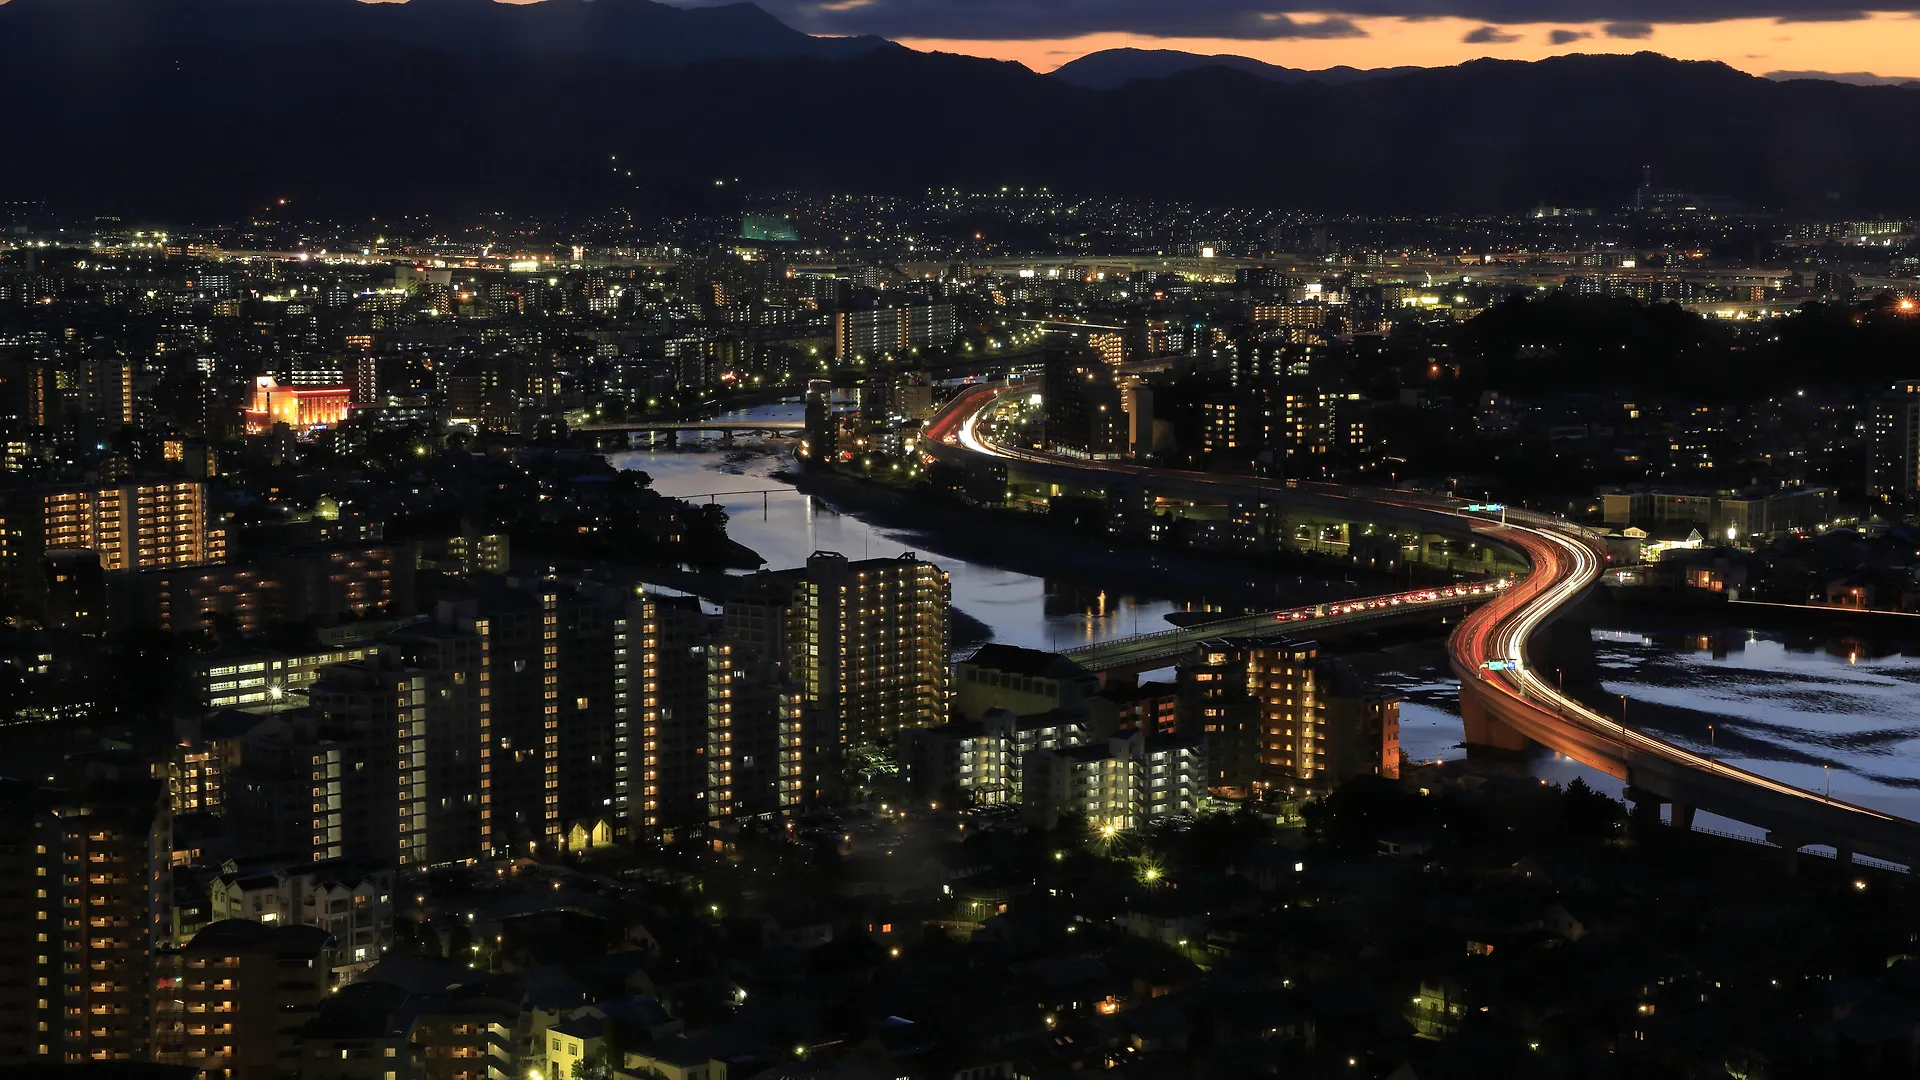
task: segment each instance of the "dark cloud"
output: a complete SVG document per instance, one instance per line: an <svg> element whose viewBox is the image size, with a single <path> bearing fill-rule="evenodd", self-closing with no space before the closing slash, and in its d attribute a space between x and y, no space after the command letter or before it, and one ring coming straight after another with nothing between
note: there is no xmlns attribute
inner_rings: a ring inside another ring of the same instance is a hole
<svg viewBox="0 0 1920 1080"><path fill-rule="evenodd" d="M1641 39L1650 36L1658 24L1697 23L1737 18L1762 18L1788 22L1827 21L1861 18L1857 3L1836 0L759 0L762 6L792 25L816 33L1007 40L1069 37L1100 32L1132 33L1147 37L1212 37L1248 40L1335 38L1365 36L1354 20L1375 16L1413 20L1454 17L1496 27L1520 24L1603 24L1602 33L1611 38ZM1874 0L1873 9L1920 13L1920 0ZM728 0L672 0L684 4L718 4Z"/></svg>
<svg viewBox="0 0 1920 1080"><path fill-rule="evenodd" d="M1593 35L1588 31L1557 28L1548 33L1550 44L1558 46L1589 38Z"/></svg>
<svg viewBox="0 0 1920 1080"><path fill-rule="evenodd" d="M1474 44L1486 44L1509 43L1519 40L1519 34L1501 30L1497 27L1489 25L1480 27L1468 32L1462 39L1463 43Z"/></svg>

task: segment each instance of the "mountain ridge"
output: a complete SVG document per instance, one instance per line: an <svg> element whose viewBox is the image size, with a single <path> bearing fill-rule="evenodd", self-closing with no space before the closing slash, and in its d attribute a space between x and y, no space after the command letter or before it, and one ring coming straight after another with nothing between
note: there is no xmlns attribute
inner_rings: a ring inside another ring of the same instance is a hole
<svg viewBox="0 0 1920 1080"><path fill-rule="evenodd" d="M1038 186L1126 197L1344 213L1518 212L1535 205L1623 206L1649 164L1664 185L1794 212L1905 212L1920 196L1920 148L1887 134L1920 125L1920 94L1898 88L1764 80L1719 64L1640 54L1567 55L1536 62L1486 60L1333 84L1318 79L1287 83L1212 65L1096 91L1012 63L850 39L809 39L752 8L689 20L648 0L553 0L505 19L626 15L627 36L586 53L576 30L496 46L502 6L474 0L430 0L402 18L400 32L355 21L301 34L288 31L355 0L294 0L257 26L181 25L210 12L235 12L259 0L16 0L0 9L0 91L10 103L10 168L0 171L0 199L50 200L79 210L204 219L236 217L285 197L317 212L368 213L502 209L653 208L664 195L735 177L753 189L910 195L936 187ZM35 14L54 5L85 13L143 4L142 23L109 35ZM425 21L443 33L425 44L411 29Z"/></svg>
<svg viewBox="0 0 1920 1080"><path fill-rule="evenodd" d="M835 60L897 45L878 37L842 38L815 37L795 30L752 3L683 8L650 0L541 0L521 5L489 0L411 0L405 3L364 3L359 0L13 0L0 6L0 34L16 40L54 41L91 54L129 49L217 47L251 49L337 41L366 48L399 46L458 55L517 59L578 56L675 67L707 59L806 56Z"/></svg>
<svg viewBox="0 0 1920 1080"><path fill-rule="evenodd" d="M1112 90L1136 79L1162 78L1204 67L1224 67L1280 83L1317 81L1335 85L1426 70L1415 66L1368 69L1339 65L1324 69L1302 69L1275 65L1236 54L1200 54L1174 50L1147 50L1132 48L1114 48L1086 54L1049 72L1052 77L1087 89Z"/></svg>

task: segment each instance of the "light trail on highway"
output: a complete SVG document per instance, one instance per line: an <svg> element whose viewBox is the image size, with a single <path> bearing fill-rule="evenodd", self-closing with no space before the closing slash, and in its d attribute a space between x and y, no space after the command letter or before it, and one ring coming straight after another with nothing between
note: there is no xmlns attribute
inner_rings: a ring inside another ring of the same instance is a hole
<svg viewBox="0 0 1920 1080"><path fill-rule="evenodd" d="M1628 773L1633 753L1653 756L1778 795L1798 798L1896 823L1905 819L1821 795L1744 770L1646 735L1571 698L1539 677L1525 654L1529 638L1562 607L1576 599L1598 577L1602 561L1589 544L1551 528L1530 527L1508 522L1503 528L1526 553L1535 570L1522 586L1488 603L1465 620L1450 645L1462 665L1480 672L1483 680L1560 719L1578 724L1620 746L1619 773ZM1488 671L1489 660L1505 660L1506 671Z"/></svg>
<svg viewBox="0 0 1920 1080"><path fill-rule="evenodd" d="M1468 513L1459 501L1395 491L1374 491L1362 496L1349 487L1302 484L1319 496L1447 513L1469 521L1473 530L1519 551L1532 569L1525 577L1467 616L1448 644L1463 681L1473 672L1483 684L1556 724L1567 725L1617 747L1617 754L1602 756L1575 740L1583 754L1549 746L1580 762L1630 782L1634 756L1656 760L1743 785L1752 790L1889 823L1912 824L1903 818L1831 798L1728 765L1642 733L1575 700L1539 678L1526 656L1528 640L1562 609L1578 599L1598 578L1605 559L1578 526L1546 515L1507 510L1499 523ZM1139 477L1167 477L1224 491L1286 487L1265 480L1158 469L1044 453L1003 445L980 433L980 423L1005 393L1026 385L971 387L932 420L925 431L928 439L990 457ZM1488 670L1488 661L1503 661L1503 671Z"/></svg>

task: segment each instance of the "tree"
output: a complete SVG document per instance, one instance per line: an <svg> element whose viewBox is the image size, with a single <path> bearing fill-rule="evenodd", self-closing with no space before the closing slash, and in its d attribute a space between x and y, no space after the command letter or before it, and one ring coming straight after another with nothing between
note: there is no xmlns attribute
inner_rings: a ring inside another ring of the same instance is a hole
<svg viewBox="0 0 1920 1080"><path fill-rule="evenodd" d="M1616 835L1622 816L1622 806L1614 800L1593 790L1582 778L1576 777L1565 789L1563 795L1563 824L1569 839L1582 843L1600 843L1611 839Z"/></svg>

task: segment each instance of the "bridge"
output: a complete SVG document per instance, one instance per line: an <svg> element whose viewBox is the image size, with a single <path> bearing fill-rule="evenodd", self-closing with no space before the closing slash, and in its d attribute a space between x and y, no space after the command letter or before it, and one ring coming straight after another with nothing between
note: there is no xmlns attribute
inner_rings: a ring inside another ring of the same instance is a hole
<svg viewBox="0 0 1920 1080"><path fill-rule="evenodd" d="M922 445L932 457L973 465L984 463L1052 481L1096 488L1136 485L1219 500L1252 500L1387 519L1447 535L1470 536L1518 555L1529 569L1523 580L1498 592L1466 617L1449 640L1450 665L1461 681L1461 706L1468 744L1523 752L1538 744L1626 782L1628 798L1671 804L1673 827L1689 830L1697 810L1760 827L1791 856L1804 846L1831 845L1844 862L1857 853L1903 866L1920 868L1920 823L1804 790L1669 744L1568 697L1534 673L1527 650L1535 633L1582 598L1598 578L1608 559L1597 534L1553 516L1506 509L1495 522L1457 500L1405 491L1222 476L1147 468L1116 461L1083 460L999 444L980 423L1010 389L1033 390L1031 385L969 387L929 421ZM1390 608L1362 610L1357 618L1394 614Z"/></svg>
<svg viewBox="0 0 1920 1080"><path fill-rule="evenodd" d="M791 435L805 433L805 424L801 421L764 421L688 420L684 421L647 421L624 423L576 425L569 429L575 434L665 434L670 443L677 442L681 433L721 433L725 444L731 445L738 434Z"/></svg>
<svg viewBox="0 0 1920 1080"><path fill-rule="evenodd" d="M1199 643L1219 638L1282 638L1356 624L1374 624L1391 617L1424 615L1481 604L1512 583L1510 578L1493 581L1455 585L1339 601L1247 615L1106 641L1067 650L1062 654L1090 672L1140 671L1163 666L1188 656Z"/></svg>

